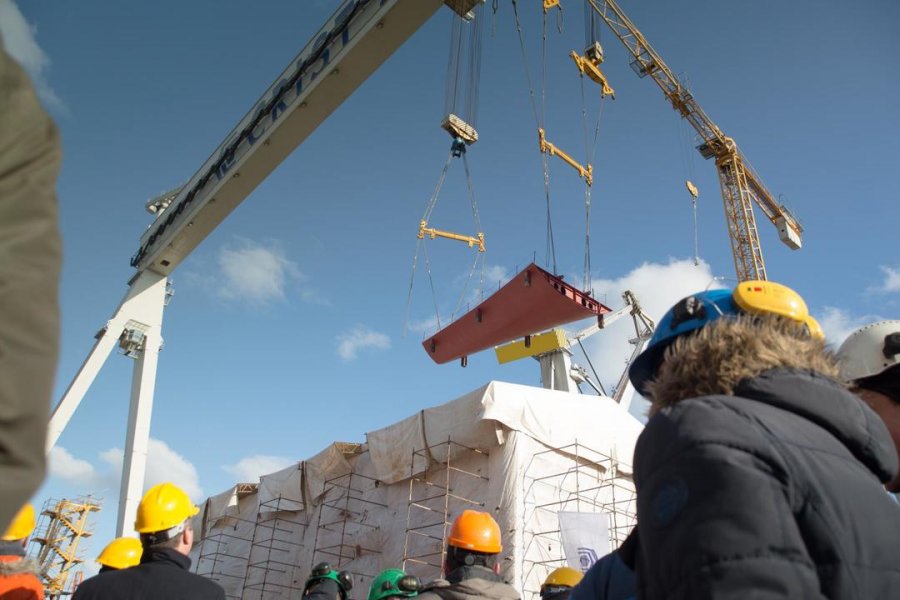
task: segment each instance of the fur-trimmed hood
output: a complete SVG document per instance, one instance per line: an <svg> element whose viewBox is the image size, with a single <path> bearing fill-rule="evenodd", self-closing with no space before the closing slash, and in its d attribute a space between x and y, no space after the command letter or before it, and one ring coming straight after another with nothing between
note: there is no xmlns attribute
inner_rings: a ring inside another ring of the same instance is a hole
<svg viewBox="0 0 900 600"><path fill-rule="evenodd" d="M734 395L736 387L742 382L772 369L785 368L815 372L836 380L838 376L837 362L832 353L825 348L824 341L811 338L805 329L786 319L774 317L743 316L735 319L720 319L693 333L676 339L668 348L653 380L647 384L647 395L651 402L651 416L661 408L689 398L713 395Z"/></svg>

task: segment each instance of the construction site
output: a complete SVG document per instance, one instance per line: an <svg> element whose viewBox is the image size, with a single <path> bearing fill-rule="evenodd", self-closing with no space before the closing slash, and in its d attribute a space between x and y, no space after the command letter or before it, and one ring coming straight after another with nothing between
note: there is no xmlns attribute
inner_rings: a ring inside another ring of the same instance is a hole
<svg viewBox="0 0 900 600"><path fill-rule="evenodd" d="M322 561L353 574L353 598L362 598L378 573L395 566L425 582L444 577L448 530L465 508L491 513L503 532L500 574L526 600L539 599L541 585L554 568L567 565L582 572L621 544L635 525L637 509L631 463L643 420L627 370L654 333L658 299L642 296L625 276L621 288L600 289L602 263L613 253L630 254L633 265L645 260L639 247L608 246L606 229L630 229L643 240L642 224L655 218L642 209L618 211L605 188L620 175L603 167L603 157L623 142L607 132L609 104L627 102L634 89L620 80L628 73L658 111L678 120L685 168L670 196L678 204L677 251L710 287L770 279L762 247L801 250L805 227L781 194L771 191L728 128L711 117L725 110L701 105L680 65L671 67L617 0L493 0L346 0L290 55L273 58L282 70L237 123L222 122L209 158L183 172L182 183L145 201L151 221L135 235L126 292L99 328L89 351L75 371L59 374L67 383L51 414L46 451L73 445L64 434L112 355L125 355L129 372L114 379L123 408L120 489L44 501L28 553L40 563L47 598L68 598L92 569L84 569L107 540L94 539L98 512L115 521L115 536L132 536L138 504L149 483L150 430L177 430L181 416L170 408L164 424L153 415L157 382L171 366L158 357L185 339L164 332L164 315L178 311L172 273L193 256L185 281L207 281L197 274L217 261L197 248L226 225L226 220L296 149L323 144L319 126L348 117L339 108L362 86L389 85L368 80L411 37L441 21L440 67L417 75L443 90L444 106L427 107L435 118L408 126L441 132L429 159L438 169L408 168L413 206L404 224L356 223L321 239L364 237L368 250L355 251L368 270L390 272L390 286L402 280L403 293L390 296L395 315L402 313L403 359L392 363L403 400L381 416L368 403L390 403L393 389L354 400L367 405L369 429L276 413L262 396L214 403L220 385L213 381L207 404L186 413L183 420L207 428L197 438L185 433L181 444L212 447L209 431L230 446L254 444L218 421L241 422L264 439L267 421L295 419L299 437L314 427L320 449L290 456L291 464L196 501L190 570L221 584L228 599L301 598L311 569ZM495 172L479 153L498 129L479 125L479 105L501 102L505 93L519 97L516 128L528 129L533 145L514 149L533 160L532 204L485 208L497 193L483 181L518 176ZM354 345L329 372L317 362L288 367L318 386L295 404L321 397L334 413L354 410L339 404L346 365L360 352ZM200 328L189 347L198 364L250 372L256 363L230 357L220 341L204 348ZM424 385L409 372L472 372L471 360L480 379L456 386ZM264 334L323 349L328 344L292 325ZM615 332L623 352L613 360L592 350ZM357 296L351 318L363 323L371 290L340 293ZM590 543L571 538L573 515L590 525ZM388 353L392 345L358 324L374 352ZM483 90L509 72L520 82L515 90ZM229 317L212 311L205 331L227 330ZM508 45L487 74L481 65L501 40ZM527 220L531 229L521 234L494 214ZM316 278L297 273L295 281L316 294ZM340 161L333 177L363 166ZM313 313L331 302L312 300L303 308ZM270 309L263 301L249 306L263 316ZM235 346L265 336L235 336ZM408 155L405 149L393 153L401 165ZM488 257L502 244L500 260ZM233 373L222 374L224 389Z"/></svg>

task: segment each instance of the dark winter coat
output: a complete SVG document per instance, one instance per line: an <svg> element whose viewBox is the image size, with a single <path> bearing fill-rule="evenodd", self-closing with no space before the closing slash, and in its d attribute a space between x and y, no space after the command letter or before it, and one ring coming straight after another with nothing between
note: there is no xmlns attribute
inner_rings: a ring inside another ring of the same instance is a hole
<svg viewBox="0 0 900 600"><path fill-rule="evenodd" d="M144 550L140 565L122 570L105 572L81 582L72 600L225 600L224 589L216 583L202 576L189 572L191 559L171 549Z"/></svg>
<svg viewBox="0 0 900 600"><path fill-rule="evenodd" d="M900 592L900 509L881 487L898 470L897 455L885 426L858 398L827 377L807 371L775 369L740 382L733 396L708 396L685 400L662 410L649 421L636 446L635 463L640 547L637 558L638 598L716 598L896 598Z"/></svg>
<svg viewBox="0 0 900 600"><path fill-rule="evenodd" d="M501 578L488 568L477 566L467 566L460 568L449 574L447 580L437 580L427 585L424 591L417 596L416 600L519 600L519 593L511 586L503 582Z"/></svg>
<svg viewBox="0 0 900 600"><path fill-rule="evenodd" d="M636 584L634 572L623 560L622 553L633 552L632 547L636 545L637 541L636 536L631 536L625 541L620 549L604 556L592 565L581 580L571 591L570 600L634 600L636 592Z"/></svg>

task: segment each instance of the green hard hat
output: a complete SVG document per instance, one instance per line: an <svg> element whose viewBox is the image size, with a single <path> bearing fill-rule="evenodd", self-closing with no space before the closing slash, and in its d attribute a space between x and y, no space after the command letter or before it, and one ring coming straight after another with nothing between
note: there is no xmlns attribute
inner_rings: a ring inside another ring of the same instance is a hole
<svg viewBox="0 0 900 600"><path fill-rule="evenodd" d="M421 585L417 577L410 575L399 569L388 569L381 572L373 581L369 591L368 600L381 600L391 597L399 597L410 598L417 595L421 587Z"/></svg>

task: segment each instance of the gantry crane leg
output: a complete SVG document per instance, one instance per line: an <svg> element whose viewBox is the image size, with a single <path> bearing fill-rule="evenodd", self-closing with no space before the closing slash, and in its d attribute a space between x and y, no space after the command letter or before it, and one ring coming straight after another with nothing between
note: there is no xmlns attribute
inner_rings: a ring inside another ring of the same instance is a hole
<svg viewBox="0 0 900 600"><path fill-rule="evenodd" d="M133 372L128 426L123 461L123 470L116 530L117 538L132 531L136 512L143 490L158 354L162 344L161 331L162 319L167 296L167 277L148 270L139 273L131 282L126 296L97 338L95 345L50 418L47 441L47 453L54 446L117 342L128 356L136 359Z"/></svg>

